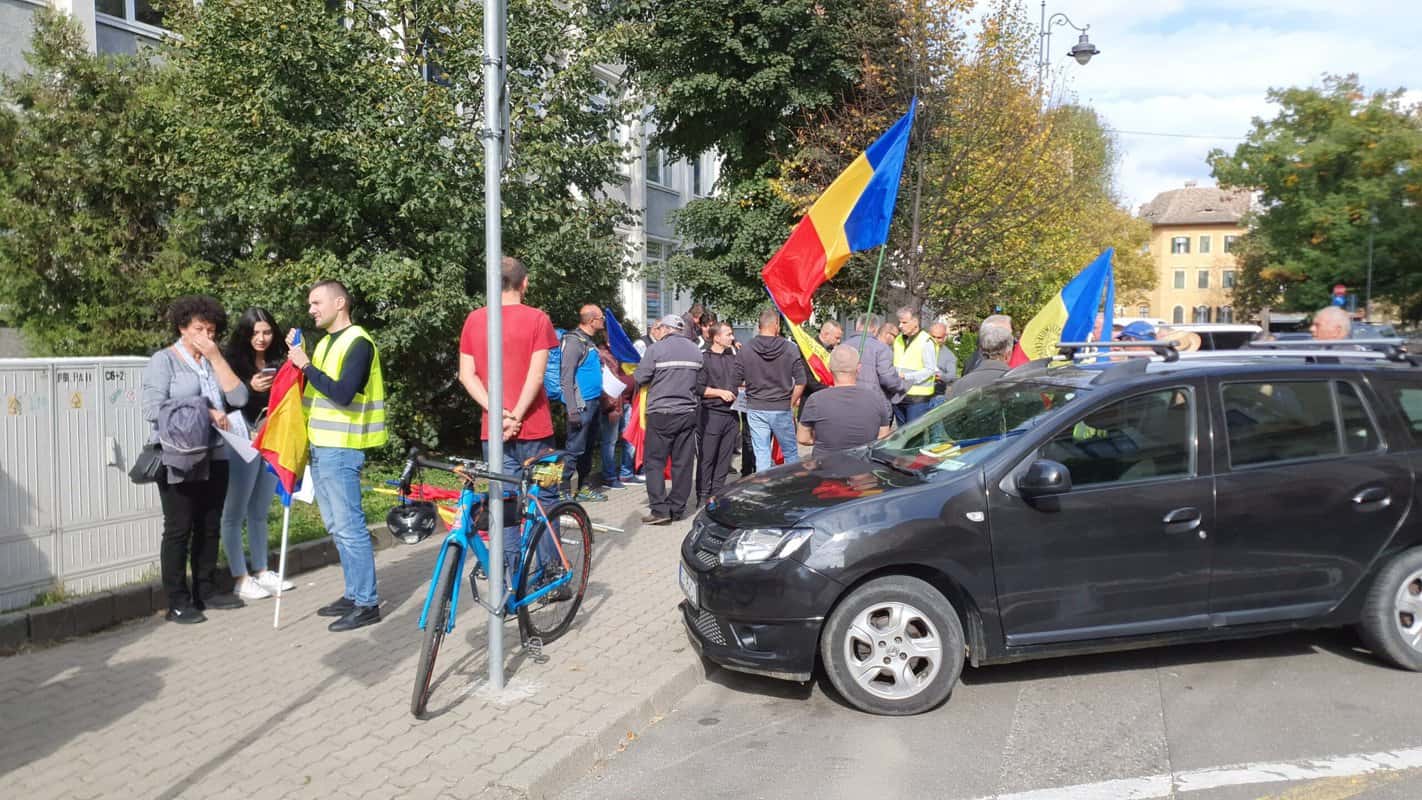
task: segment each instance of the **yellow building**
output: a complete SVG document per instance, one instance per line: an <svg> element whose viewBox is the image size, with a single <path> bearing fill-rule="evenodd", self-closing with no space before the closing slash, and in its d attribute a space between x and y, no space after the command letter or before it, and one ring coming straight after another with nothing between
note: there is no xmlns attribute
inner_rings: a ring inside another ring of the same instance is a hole
<svg viewBox="0 0 1422 800"><path fill-rule="evenodd" d="M1237 274L1235 257L1232 253L1235 243L1245 232L1240 221L1250 207L1250 193L1196 185L1188 180L1184 188L1165 191L1141 207L1140 216L1154 226L1149 248L1156 267L1157 285L1146 303L1125 310L1125 317L1150 317L1163 319L1167 323L1216 322L1237 322L1231 299Z"/></svg>

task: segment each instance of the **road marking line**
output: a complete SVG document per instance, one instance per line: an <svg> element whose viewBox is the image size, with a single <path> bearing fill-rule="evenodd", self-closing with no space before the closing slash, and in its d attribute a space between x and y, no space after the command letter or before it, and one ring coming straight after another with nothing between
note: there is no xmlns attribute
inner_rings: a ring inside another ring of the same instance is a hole
<svg viewBox="0 0 1422 800"><path fill-rule="evenodd" d="M1422 768L1422 747L1285 762L1264 762L1193 770L1167 775L1158 775L987 796L977 800L1153 800L1191 792L1235 786L1357 776L1365 774Z"/></svg>

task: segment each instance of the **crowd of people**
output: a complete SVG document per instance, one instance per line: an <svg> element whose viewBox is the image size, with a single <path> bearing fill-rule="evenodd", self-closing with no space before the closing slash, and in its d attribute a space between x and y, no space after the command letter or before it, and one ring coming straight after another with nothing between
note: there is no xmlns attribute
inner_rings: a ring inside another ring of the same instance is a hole
<svg viewBox="0 0 1422 800"><path fill-rule="evenodd" d="M944 322L923 327L917 310L902 307L891 321L865 314L849 333L836 321L822 322L815 336L828 357L828 380L808 367L798 346L782 334L780 315L772 308L760 313L754 337L741 344L731 326L701 305L655 320L633 346L641 358L634 366L618 360L606 339L604 311L592 303L579 308L576 328L560 334L545 311L525 304L529 274L520 260L502 261L503 401L500 419L490 419L487 307L470 312L459 337L459 382L482 412L481 441L497 434L503 442L503 470L509 472L557 447L553 402L561 403L566 421L564 448L574 466L563 491L583 503L606 500L606 493L645 483L648 525L668 525L724 491L739 451L741 477L798 460L801 445L817 460L873 442L954 397L997 380L1007 373L1015 342L1011 317L995 313L980 323L976 347L960 373ZM267 518L278 480L260 461L241 459L223 434L252 439L261 430L278 366L285 360L301 371L312 479L320 515L338 550L345 583L344 595L320 609L334 631L352 630L380 621L372 541L361 503L360 478L366 451L386 444L385 393L379 351L369 333L352 321L353 298L343 283L328 280L311 287L307 311L323 336L309 355L294 331L284 333L268 309L248 308L223 347L228 315L216 298L181 297L168 309L175 342L154 354L144 370L142 408L162 457L157 483L163 514L160 578L169 603L168 619L178 623L202 622L206 608L235 608L295 587L268 567ZM1124 341L1171 341L1182 351L1201 345L1188 331L1167 331L1138 320L1114 327L1110 337ZM1316 314L1312 331L1319 340L1348 338L1349 317L1332 306ZM633 424L634 394L646 388L642 459L625 434ZM232 593L216 591L217 547L222 547L234 580ZM593 451L601 450L599 480L593 486ZM1107 336L1099 317L1093 340Z"/></svg>

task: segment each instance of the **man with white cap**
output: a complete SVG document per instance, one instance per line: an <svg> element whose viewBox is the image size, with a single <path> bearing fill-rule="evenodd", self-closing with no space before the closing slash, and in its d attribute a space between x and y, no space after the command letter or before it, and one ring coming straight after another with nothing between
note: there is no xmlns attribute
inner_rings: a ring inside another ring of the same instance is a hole
<svg viewBox="0 0 1422 800"><path fill-rule="evenodd" d="M680 315L667 315L657 322L653 330L654 341L633 373L638 386L649 386L646 403L647 421L644 464L650 513L642 518L643 524L664 525L682 517L691 491L695 465L697 421L700 405L695 391L704 358L695 343L684 336L685 322ZM663 465L671 458L671 490L667 491Z"/></svg>

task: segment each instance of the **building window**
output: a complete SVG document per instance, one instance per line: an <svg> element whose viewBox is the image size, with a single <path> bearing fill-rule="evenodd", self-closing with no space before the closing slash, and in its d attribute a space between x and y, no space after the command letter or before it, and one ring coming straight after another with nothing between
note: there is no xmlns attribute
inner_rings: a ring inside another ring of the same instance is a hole
<svg viewBox="0 0 1422 800"><path fill-rule="evenodd" d="M1138 317L1145 318L1149 316L1149 310L1150 310L1148 305L1140 305L1138 309Z"/></svg>
<svg viewBox="0 0 1422 800"><path fill-rule="evenodd" d="M1212 238L1209 234L1199 236L1199 254L1209 254L1211 251Z"/></svg>
<svg viewBox="0 0 1422 800"><path fill-rule="evenodd" d="M1236 284L1235 270L1222 270L1222 286L1226 289L1234 289Z"/></svg>
<svg viewBox="0 0 1422 800"><path fill-rule="evenodd" d="M1210 323L1210 307L1206 305L1200 305L1193 308L1192 323Z"/></svg>
<svg viewBox="0 0 1422 800"><path fill-rule="evenodd" d="M1185 289L1185 284L1186 274L1184 270L1176 270L1174 273L1174 277L1173 288L1178 289Z"/></svg>
<svg viewBox="0 0 1422 800"><path fill-rule="evenodd" d="M1209 270L1197 270L1197 288L1202 289L1208 289L1210 284L1210 274Z"/></svg>
<svg viewBox="0 0 1422 800"><path fill-rule="evenodd" d="M1224 238L1224 247L1223 249L1224 253L1233 253L1235 249L1235 245L1238 238L1237 236L1227 235Z"/></svg>
<svg viewBox="0 0 1422 800"><path fill-rule="evenodd" d="M691 159L692 172L691 183L691 188L694 195L700 197L705 197L711 194L712 177L709 170L705 168L704 163L706 159L704 153Z"/></svg>
<svg viewBox="0 0 1422 800"><path fill-rule="evenodd" d="M1216 321L1222 323L1233 323L1234 321L1232 306L1225 305L1227 306L1220 306L1217 310L1217 314Z"/></svg>
<svg viewBox="0 0 1422 800"><path fill-rule="evenodd" d="M1175 306L1172 313L1172 322L1175 324L1184 324L1184 310L1182 306Z"/></svg>
<svg viewBox="0 0 1422 800"><path fill-rule="evenodd" d="M154 9L151 0L95 0L95 12L129 22L135 22L158 28L163 26L162 13Z"/></svg>
<svg viewBox="0 0 1422 800"><path fill-rule="evenodd" d="M1188 236L1178 236L1171 239L1171 253L1174 255L1189 254L1190 250L1190 240Z"/></svg>
<svg viewBox="0 0 1422 800"><path fill-rule="evenodd" d="M666 169L666 154L664 148L652 147L647 149L646 158L646 178L648 182L664 186L669 185L669 176Z"/></svg>
<svg viewBox="0 0 1422 800"><path fill-rule="evenodd" d="M654 321L665 315L665 301L666 283L662 267L668 254L669 248L661 242L649 241L645 244L644 267L645 299L647 328Z"/></svg>

